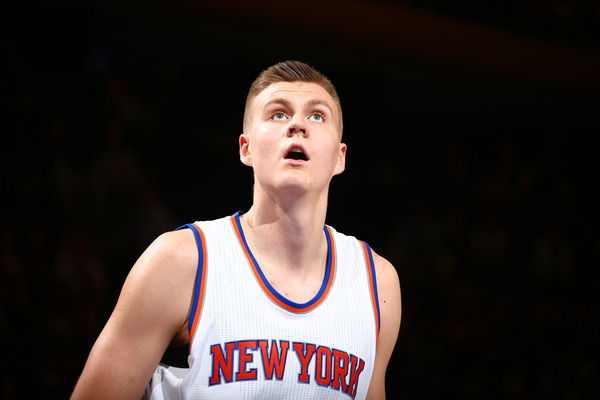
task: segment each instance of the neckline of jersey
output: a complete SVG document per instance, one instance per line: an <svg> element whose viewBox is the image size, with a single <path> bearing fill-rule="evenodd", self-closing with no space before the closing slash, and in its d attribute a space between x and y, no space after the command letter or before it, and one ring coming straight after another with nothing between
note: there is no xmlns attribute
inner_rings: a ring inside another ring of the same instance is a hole
<svg viewBox="0 0 600 400"><path fill-rule="evenodd" d="M312 299L305 303L297 303L290 300L282 295L269 283L247 243L241 223L240 217L245 212L239 211L231 216L231 221L241 246L250 264L253 273L259 284L267 296L275 303L286 310L295 313L305 313L313 310L321 304L327 296L332 286L335 274L336 264L335 247L330 228L324 224L324 231L326 238L328 251L326 268L323 282L318 293Z"/></svg>

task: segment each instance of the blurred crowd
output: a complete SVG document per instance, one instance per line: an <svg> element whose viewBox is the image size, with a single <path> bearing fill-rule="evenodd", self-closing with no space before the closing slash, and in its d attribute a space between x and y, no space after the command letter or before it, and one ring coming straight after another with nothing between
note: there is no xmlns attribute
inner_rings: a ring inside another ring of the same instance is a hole
<svg viewBox="0 0 600 400"><path fill-rule="evenodd" d="M581 239L576 197L579 191L573 169L575 151L566 134L558 130L540 142L538 136L529 139L506 133L481 147L470 138L443 139L433 146L406 133L400 160L391 166L375 159L368 161L374 171L387 168L388 175L404 175L405 181L373 181L373 192L395 192L401 207L391 210L393 225L386 238L373 238L400 273L403 290L404 317L397 349L389 369L390 397L424 398L450 395L462 398L582 398L597 388L598 366L595 354L598 329L590 281L600 248L598 231ZM37 119L13 118L13 135L2 138L1 235L0 243L2 300L0 326L6 348L0 394L2 398L65 398L75 383L89 350L116 302L120 287L132 263L154 237L194 217L175 214L161 197L160 184L177 169L155 175L136 144L127 141L143 132L146 113L155 112L122 74L87 74L70 77L72 87L80 87L62 115L51 93L48 98L37 97L52 92L19 86L20 110L39 111ZM592 245L586 251L579 240ZM363 232L367 239L376 233Z"/></svg>
<svg viewBox="0 0 600 400"><path fill-rule="evenodd" d="M398 212L396 232L386 250L398 267L403 287L404 312L402 329L396 358L400 371L399 394L411 393L408 397L583 399L598 391L598 348L596 340L600 327L594 315L598 303L595 288L600 257L600 236L596 227L588 219L597 220L597 210L581 209L582 186L592 182L573 177L575 152L565 133L555 132L548 137L536 137L528 150L527 135L517 136L503 135L502 142L485 155L467 151L469 146L451 146L427 156L438 168L422 177L425 187L408 187L413 190L426 192L425 198Z"/></svg>
<svg viewBox="0 0 600 400"><path fill-rule="evenodd" d="M600 257L600 234L597 225L596 197L584 198L594 192L593 151L579 135L594 132L565 115L559 125L549 118L540 126L490 127L488 132L463 132L441 120L434 129L380 133L395 136L393 146L399 150L388 158L371 155L389 154L390 136L375 141L368 135L347 139L371 157L361 163L362 171L348 169L349 179L369 179L371 196L362 207L378 221L390 221L384 228L377 222L354 230L398 268L403 292L403 321L397 347L388 371L388 398L488 398L584 399L597 392L599 376L596 278ZM0 139L0 334L4 344L0 399L55 399L68 397L92 345L115 305L123 281L139 254L157 235L197 218L211 219L247 205L231 188L240 174L238 169L207 170L230 147L231 163L236 163L236 139L241 120L243 95L236 110L194 109L201 101L190 87L201 89L216 84L186 75L178 65L123 61L115 68L111 51L84 51L57 62L46 49L42 60L33 53L9 52L11 79L7 84L7 116ZM233 130L221 133L217 127L236 113ZM188 182L181 170L203 175ZM331 204L339 214L349 211L340 202ZM189 124L203 118L205 131ZM565 12L565 2L555 1L552 6ZM598 13L597 1L582 4ZM516 1L534 8L541 2ZM456 7L482 2L453 2ZM202 189L226 185L207 194ZM203 159L188 160L200 152ZM434 2L410 2L417 6ZM353 192L337 186L332 190Z"/></svg>
<svg viewBox="0 0 600 400"><path fill-rule="evenodd" d="M66 398L73 386L93 343L115 304L119 289L127 272L144 247L158 234L176 227L171 213L159 199L154 181L139 159L126 145L125 125L134 118L123 117L136 103L120 76L81 75L81 71L67 77L56 71L52 74L57 80L37 76L36 71L24 71L16 91L17 113L10 117L7 132L2 134L0 204L2 211L0 222L0 281L2 297L0 312L0 326L6 349L0 393L0 398Z"/></svg>
<svg viewBox="0 0 600 400"><path fill-rule="evenodd" d="M524 33L535 37L553 40L583 48L598 49L600 45L600 3L596 0L508 0L496 1L459 0L450 2L441 0L377 0L386 3L400 4L418 10L461 19L467 21L494 26L498 28Z"/></svg>

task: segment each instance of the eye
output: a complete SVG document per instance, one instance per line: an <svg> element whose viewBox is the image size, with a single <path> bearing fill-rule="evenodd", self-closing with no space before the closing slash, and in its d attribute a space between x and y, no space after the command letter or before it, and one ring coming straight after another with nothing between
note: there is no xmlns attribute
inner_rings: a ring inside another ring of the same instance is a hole
<svg viewBox="0 0 600 400"><path fill-rule="evenodd" d="M271 119L275 121L282 121L286 119L287 117L287 115L285 113L281 112L276 112L272 115Z"/></svg>
<svg viewBox="0 0 600 400"><path fill-rule="evenodd" d="M323 114L319 113L314 113L309 116L309 119L315 122L324 122L325 119Z"/></svg>

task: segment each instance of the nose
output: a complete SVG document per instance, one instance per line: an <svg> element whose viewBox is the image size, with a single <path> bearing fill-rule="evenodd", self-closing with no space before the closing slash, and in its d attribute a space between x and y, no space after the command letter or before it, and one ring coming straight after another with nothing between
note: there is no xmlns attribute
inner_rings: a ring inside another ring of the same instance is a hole
<svg viewBox="0 0 600 400"><path fill-rule="evenodd" d="M308 135L307 127L302 117L297 115L290 121L290 123L288 127L287 135L290 137L294 136L293 135L298 133L305 137Z"/></svg>

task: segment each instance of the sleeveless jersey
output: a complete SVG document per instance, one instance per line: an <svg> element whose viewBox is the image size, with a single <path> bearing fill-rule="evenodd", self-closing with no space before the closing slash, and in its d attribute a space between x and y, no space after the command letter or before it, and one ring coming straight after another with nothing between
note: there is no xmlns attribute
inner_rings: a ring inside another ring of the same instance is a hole
<svg viewBox="0 0 600 400"><path fill-rule="evenodd" d="M366 243L340 233L325 224L324 231L328 246L328 258L322 287L312 300L301 304L286 299L269 284L246 241L238 213L233 216L185 225L194 231L200 255L192 308L189 321L190 343L188 361L189 369L159 365L148 386L144 398L154 400L197 399L365 399L374 365L377 338L379 331L379 311L376 279L371 250Z"/></svg>

